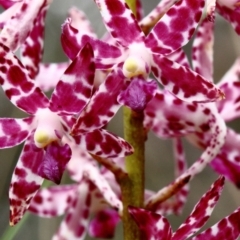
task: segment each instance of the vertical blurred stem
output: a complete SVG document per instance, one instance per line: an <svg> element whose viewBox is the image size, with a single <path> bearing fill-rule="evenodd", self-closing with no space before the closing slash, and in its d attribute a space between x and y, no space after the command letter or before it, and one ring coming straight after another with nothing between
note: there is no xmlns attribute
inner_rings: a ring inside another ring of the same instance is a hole
<svg viewBox="0 0 240 240"><path fill-rule="evenodd" d="M138 207L143 207L144 195L144 168L145 150L144 152L145 144L145 136L143 126L143 113L137 113L126 107L124 107L124 136L126 141L132 145L134 149L134 153L130 156L126 157L125 164L126 170L128 174L128 178L123 179L120 184L121 185L123 205L123 220L124 236L124 240L140 240L139 230L137 226L131 217L128 212L128 206L130 205ZM126 0L126 2L131 9L135 16L136 14L136 0Z"/></svg>
<svg viewBox="0 0 240 240"><path fill-rule="evenodd" d="M125 159L125 164L126 170L128 174L128 178L121 181L122 198L124 207L123 214L124 240L136 240L140 239L139 230L135 223L131 217L128 212L128 206L130 205L138 207L143 207L144 195L144 152L145 136L143 126L143 113L137 113L126 107L124 107L124 136L126 140L134 147L134 153Z"/></svg>

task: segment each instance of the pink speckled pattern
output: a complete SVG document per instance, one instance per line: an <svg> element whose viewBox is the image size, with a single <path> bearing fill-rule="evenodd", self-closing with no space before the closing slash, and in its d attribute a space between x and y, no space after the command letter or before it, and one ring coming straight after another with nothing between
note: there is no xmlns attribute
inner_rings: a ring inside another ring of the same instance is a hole
<svg viewBox="0 0 240 240"><path fill-rule="evenodd" d="M17 50L20 45L24 42L26 38L30 33L34 26L34 22L38 15L38 14L42 15L41 8L45 8L49 3L49 1L45 0L37 0L33 5L31 0L25 0L15 4L11 7L15 9L14 14L6 23L1 31L0 42L7 46L13 51ZM28 14L25 13L27 12Z"/></svg>
<svg viewBox="0 0 240 240"><path fill-rule="evenodd" d="M214 182L209 191L207 191L195 206L192 212L183 224L173 233L170 225L167 219L160 215L153 212L138 208L129 206L129 212L137 224L141 232L142 239L147 240L184 240L189 238L201 228L206 222L210 216L215 206L218 201L222 191L224 183L224 178L219 176L219 179ZM239 209L235 211L227 217L218 222L217 224L203 232L191 239L198 240L208 239L212 240L219 239L225 239L234 240L238 239L240 226L239 223Z"/></svg>

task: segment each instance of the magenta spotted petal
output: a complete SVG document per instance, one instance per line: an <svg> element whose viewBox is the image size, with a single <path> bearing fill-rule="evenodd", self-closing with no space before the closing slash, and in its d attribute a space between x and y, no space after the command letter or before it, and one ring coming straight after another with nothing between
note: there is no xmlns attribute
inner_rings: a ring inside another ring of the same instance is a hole
<svg viewBox="0 0 240 240"><path fill-rule="evenodd" d="M194 240L207 240L205 239L212 240L226 239L229 240L236 240L239 238L240 234L240 225L239 221L240 217L240 208L238 208L238 209L228 216L224 218L220 221L210 228L199 234L195 237L191 239Z"/></svg>
<svg viewBox="0 0 240 240"><path fill-rule="evenodd" d="M75 124L72 130L72 134L80 134L81 132L85 132L100 128L106 125L113 117L121 106L118 102L117 98L120 92L125 86L125 79L119 66L117 66L107 77L105 81L101 84L90 100L88 105L80 115Z"/></svg>
<svg viewBox="0 0 240 240"><path fill-rule="evenodd" d="M222 148L218 155L216 157L211 163L211 167L218 173L223 175L228 179L234 183L235 183L238 188L240 188L240 163L239 165L240 157L239 159L240 152L239 148L240 140L240 135L230 129L228 129L225 143Z"/></svg>
<svg viewBox="0 0 240 240"><path fill-rule="evenodd" d="M38 87L35 87L34 82L30 79L26 70L22 64L12 52L7 47L0 43L0 55L2 59L0 66L1 67L0 74L0 83L5 91L6 95L11 101L15 105L24 111L30 114L36 113L38 109L42 108L46 108L48 105L48 99L41 91Z"/></svg>
<svg viewBox="0 0 240 240"><path fill-rule="evenodd" d="M214 22L209 21L209 19L205 18L202 22L197 31L197 33L193 43L192 54L192 59L193 69L199 74L203 76L210 81L213 81L213 45L214 37L213 32Z"/></svg>
<svg viewBox="0 0 240 240"><path fill-rule="evenodd" d="M32 129L32 125L33 119L32 117L23 119L1 118L0 121L0 149L5 148L12 147L17 145L23 142L29 135Z"/></svg>
<svg viewBox="0 0 240 240"><path fill-rule="evenodd" d="M32 136L30 136L25 143L24 147L16 166L13 174L11 182L9 191L10 211L10 224L15 225L20 220L27 209L33 196L34 196L39 189L43 181L43 177L39 177L38 172L44 153L42 149L37 150L32 141Z"/></svg>
<svg viewBox="0 0 240 240"><path fill-rule="evenodd" d="M194 1L190 0L180 0L167 11L167 12L155 26L150 33L146 39L146 46L150 48L153 52L157 52L161 54L168 54L178 49L183 46L189 41L193 34L196 28L201 17L203 8L204 8L205 2L204 0L198 0Z"/></svg>
<svg viewBox="0 0 240 240"><path fill-rule="evenodd" d="M73 184L71 185L52 186L50 187L39 190L32 200L28 210L42 217L52 217L59 216L65 213L69 206L69 205L74 198L77 190L77 185Z"/></svg>
<svg viewBox="0 0 240 240"><path fill-rule="evenodd" d="M39 67L41 60L42 62L44 39L44 27L46 14L49 7L49 5L46 0L45 0L44 4L43 4L34 20L34 24L32 29L29 35L25 41L23 43L20 50L21 50L21 60L24 64L29 73L30 78L33 79L36 77L39 71Z"/></svg>
<svg viewBox="0 0 240 240"><path fill-rule="evenodd" d="M143 40L144 36L144 35L141 30L131 11L126 4L124 0L113 1L109 0L95 0L96 3L100 11L106 26L108 30L111 34L117 41L120 44L126 47L132 43ZM127 28L124 26L128 26Z"/></svg>
<svg viewBox="0 0 240 240"><path fill-rule="evenodd" d="M69 203L66 215L59 228L56 234L54 235L53 240L66 239L77 239L82 240L84 239L87 232L87 226L90 216L90 207L92 199L91 196L91 184L90 182L86 180L82 180L79 184L74 196Z"/></svg>
<svg viewBox="0 0 240 240"><path fill-rule="evenodd" d="M173 141L173 146L175 165L175 176L178 177L182 175L187 169L187 164L185 155L183 147L183 145L180 138L174 138ZM175 213L176 214L180 215L182 211L184 206L187 201L187 197L189 193L190 183L186 184L175 194L175 205L173 210Z"/></svg>
<svg viewBox="0 0 240 240"><path fill-rule="evenodd" d="M93 60L93 53L92 48L89 43L85 45L85 46L70 65L64 73L64 74L59 81L52 95L50 102L50 109L54 112L64 115L71 115L78 114L86 105L91 97L92 93L94 77L95 66Z"/></svg>
<svg viewBox="0 0 240 240"><path fill-rule="evenodd" d="M133 148L123 139L112 134L105 130L100 130L96 129L94 131L79 135L80 136L73 136L75 139L77 144L84 149L93 154L100 156L104 158L119 157L124 157L124 156L132 154L133 150Z"/></svg>
<svg viewBox="0 0 240 240"><path fill-rule="evenodd" d="M19 2L21 2L21 0L1 0L0 3L0 5L6 9L10 7L16 3Z"/></svg>
<svg viewBox="0 0 240 240"><path fill-rule="evenodd" d="M217 181L215 181L210 190L206 193L203 196L198 203L197 203L192 212L186 220L178 229L173 235L172 240L181 240L186 239L191 236L199 230L206 222L211 215L212 212L219 199L220 196L224 185L224 177L220 177Z"/></svg>
<svg viewBox="0 0 240 240"><path fill-rule="evenodd" d="M34 25L34 22L38 15L41 8L49 4L50 2L51 1L41 0L35 0L34 4L33 5L31 0L24 0L19 3L20 4L17 3L11 7L15 9L14 14L8 21L7 21L2 30L1 33L0 39L1 43L2 43L8 47L13 51L17 50L20 45L25 41L28 36ZM12 9L7 9L10 10Z"/></svg>
<svg viewBox="0 0 240 240"><path fill-rule="evenodd" d="M149 25L152 25L153 22L158 22L158 21L169 9L174 3L175 5L176 0L161 0L155 8L140 21L140 25L142 29Z"/></svg>
<svg viewBox="0 0 240 240"><path fill-rule="evenodd" d="M88 231L90 235L91 236L97 238L113 238L116 225L117 225L120 220L119 216L117 212L113 210L107 209L108 210L103 210L97 213L90 223Z"/></svg>
<svg viewBox="0 0 240 240"><path fill-rule="evenodd" d="M181 99L185 99L189 101L194 101L201 102L214 101L223 98L224 94L221 90L217 89L214 84L204 78L200 75L190 69L180 65L177 63L172 61L167 58L155 55L154 57L155 67L152 68L154 74L168 90Z"/></svg>
<svg viewBox="0 0 240 240"><path fill-rule="evenodd" d="M94 38L90 35L83 35L81 31L81 29L77 29L72 26L71 23L71 19L67 19L63 25L62 26L62 30L61 41L63 49L65 53L69 58L73 60L76 56L82 47L88 43L90 43L93 48L94 52L94 55L96 59L96 66L99 68L104 68L104 69L112 67L116 60L117 59L121 57L121 52L116 46L110 45L106 43Z"/></svg>
<svg viewBox="0 0 240 240"><path fill-rule="evenodd" d="M231 23L234 29L239 36L240 34L240 16L239 5L239 1L237 0L232 1L224 0L218 0L216 6L217 6L217 10L221 16L222 16L228 21Z"/></svg>
<svg viewBox="0 0 240 240"><path fill-rule="evenodd" d="M220 88L225 94L226 98L221 101L217 102L216 103L219 112L225 121L230 121L240 116L240 100L239 102L240 96L240 84L239 80L240 62L240 58L237 58L229 70L227 71L218 84Z"/></svg>
<svg viewBox="0 0 240 240"><path fill-rule="evenodd" d="M160 215L153 212L138 208L134 207L129 207L129 212L133 217L139 228L142 234L142 239L147 240L152 240L150 239L159 240L183 240L187 239L200 229L206 222L210 216L221 194L223 188L224 182L224 177L219 177L213 184L208 192L204 194L194 208L192 212L183 224L178 228L176 232L172 234L172 230L170 225L166 218ZM233 225L235 229L233 230L237 230L235 223Z"/></svg>
<svg viewBox="0 0 240 240"><path fill-rule="evenodd" d="M141 239L149 240L153 239L158 240L171 240L172 234L172 230L170 225L167 219L164 217L160 215L153 212L149 211L143 209L130 206L129 205L128 210L129 212L134 219L138 226L140 230L141 234Z"/></svg>

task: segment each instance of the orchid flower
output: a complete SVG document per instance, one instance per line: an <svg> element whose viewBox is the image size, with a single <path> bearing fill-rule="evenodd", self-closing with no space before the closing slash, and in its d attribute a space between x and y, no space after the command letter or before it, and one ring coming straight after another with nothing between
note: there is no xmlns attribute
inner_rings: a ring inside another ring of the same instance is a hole
<svg viewBox="0 0 240 240"><path fill-rule="evenodd" d="M138 208L134 207L129 207L129 211L132 216L139 227L142 235L142 239L151 240L151 239L158 240L183 240L187 239L195 234L206 222L210 216L221 194L224 183L224 178L220 177L219 179L215 181L210 190L206 192L195 206L192 212L183 224L174 232L173 231L167 219L160 215L153 212ZM239 208L227 217L218 222L217 224L199 234L191 239L197 240L204 239L214 240L217 239L223 239L234 240L238 239L240 230L239 220L240 214L240 210Z"/></svg>
<svg viewBox="0 0 240 240"><path fill-rule="evenodd" d="M17 223L28 206L30 200L39 188L43 180L42 177L53 181L59 183L64 170L67 163L71 157L71 149L69 145L71 141L93 153L105 157L109 157L118 156L122 152L129 154L132 152L131 147L123 140L118 138L103 130L96 129L76 137L68 135L73 121L72 117L82 111L90 99L92 90L94 75L94 67L92 51L90 46L86 45L76 58L67 69L55 89L50 100L43 94L39 88L34 86L34 82L29 78L26 70L18 59L11 53L7 47L1 45L1 53L5 60L1 65L1 83L6 94L14 105L34 116L23 119L11 119L7 118L1 119L1 126L2 132L1 141L1 148L11 147L21 143L27 139L22 153L15 169L10 189L11 220L12 224ZM7 72L2 70L7 68ZM75 89L74 93L71 89Z"/></svg>
<svg viewBox="0 0 240 240"><path fill-rule="evenodd" d="M90 42L95 51L97 69L107 69L112 68L111 74L116 72L116 67L122 71L122 77L119 79L120 83L114 81L118 88L108 89L112 92L117 91L117 93L110 96L107 98L117 98L120 103L128 106L136 111L136 103L127 97L132 95L142 100L142 111L151 97L154 96L156 88L151 87L154 83L151 81L145 81L151 71L163 85L179 97L192 101L213 101L219 98L222 93L217 90L211 83L192 71L188 68L170 60L167 56L180 48L188 42L192 35L200 19L202 11L204 5L204 1L197 1L193 4L189 1L181 1L172 7L166 15L158 22L149 35L145 37L132 13L123 0L115 1L113 9L111 2L103 0L96 1L108 30L117 44L111 45L89 36L81 32L81 29L74 28L71 24L71 19L68 19L63 26L61 39L63 48L70 59L74 57L83 44ZM185 13L188 8L187 18L186 25L180 27L179 22L178 16ZM122 30L124 25L130 26L127 32ZM125 83L125 79L131 79L134 83ZM111 84L106 81L106 85ZM171 20L171 27L169 24ZM181 76L181 79L177 78ZM110 99L114 103L116 102Z"/></svg>

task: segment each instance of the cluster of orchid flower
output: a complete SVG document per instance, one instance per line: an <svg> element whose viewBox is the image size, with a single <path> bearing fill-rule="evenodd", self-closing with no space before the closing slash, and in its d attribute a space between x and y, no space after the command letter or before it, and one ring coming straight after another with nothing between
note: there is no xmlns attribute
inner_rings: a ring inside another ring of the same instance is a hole
<svg viewBox="0 0 240 240"><path fill-rule="evenodd" d="M143 124L145 132L152 131L160 138L172 138L175 149L175 156L177 169L176 179L158 192L144 191L144 206L128 206L129 213L138 226L142 239L151 240L186 239L192 236L206 223L220 196L226 178L240 187L240 152L239 147L240 135L227 127L225 122L238 118L240 114L240 94L239 87L240 59L236 61L219 83L215 85L213 81L213 32L215 11L219 13L232 25L236 32L240 35L240 2L236 0L162 0L154 10L144 17L140 0L136 2L136 14L132 12L124 0L95 0L108 32L100 40L94 33L88 20L82 11L74 7L68 11L69 16L63 24L61 39L62 47L69 60L68 62L44 64L42 60L45 19L51 0L1 0L0 4L5 10L0 16L1 29L0 38L0 83L6 95L15 106L31 116L22 119L0 118L0 148L10 148L25 141L23 149L13 173L9 191L10 207L10 224L14 225L19 222L27 210L44 217L51 217L66 214L53 239L84 239L87 233L95 237L109 238L113 237L115 227L124 214L122 193L119 179L126 177L128 173L124 166L124 157L133 153L134 149L127 141L107 131L105 127L123 105L131 110L134 115L143 114ZM181 212L186 200L189 189L189 181L208 164L221 175L211 188L200 200L188 218L174 233L164 215ZM240 234L240 208L212 227L199 234L191 239L237 239ZM196 146L203 149L202 156L187 170L181 139L184 135ZM75 184L53 186L41 189L44 178L60 185L62 175L66 170ZM187 58L182 48L192 37L196 33L193 41L191 63ZM53 89L50 99L43 93ZM15 54L17 50L21 52L19 59Z"/></svg>

